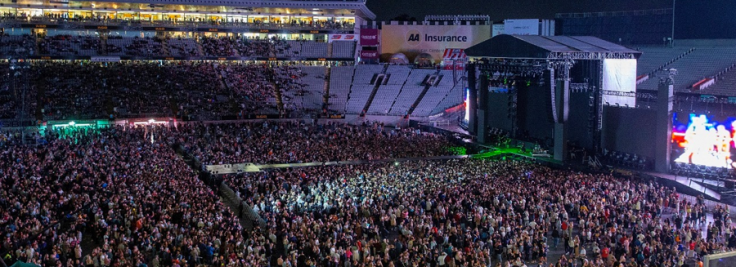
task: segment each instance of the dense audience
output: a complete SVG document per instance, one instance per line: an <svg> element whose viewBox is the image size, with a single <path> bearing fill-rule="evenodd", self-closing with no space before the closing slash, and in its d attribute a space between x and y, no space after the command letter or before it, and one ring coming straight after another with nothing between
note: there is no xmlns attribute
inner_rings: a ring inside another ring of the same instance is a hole
<svg viewBox="0 0 736 267"><path fill-rule="evenodd" d="M171 95L178 90L185 90L189 88L195 88L216 78L211 76L203 81L198 79L196 84L193 79L200 76L191 69L194 64L170 64L162 67L159 63L147 62L113 63L86 63L78 64L47 62L42 61L35 64L32 68L32 73L35 77L34 81L39 89L39 101L42 105L42 111L45 119L82 119L114 117L147 116L151 114L164 115L172 115L172 108Z"/></svg>
<svg viewBox="0 0 736 267"><path fill-rule="evenodd" d="M10 84L11 78L9 70L9 63L0 63L0 119L10 119L15 118L18 110L18 91Z"/></svg>
<svg viewBox="0 0 736 267"><path fill-rule="evenodd" d="M198 263L216 265L222 263L220 250L243 243L238 218L219 202L216 192L207 187L170 147L166 140L156 137L154 143L150 142L151 135L165 137L165 132L154 133L153 129L114 128L100 131L68 131L48 133L46 146L9 146L0 155L0 168L3 178L0 187L0 232L3 238L1 245L4 260L9 263L19 260L44 266L146 266L193 266Z"/></svg>
<svg viewBox="0 0 736 267"><path fill-rule="evenodd" d="M7 263L19 260L46 266L192 266L202 265L255 266L543 266L681 266L701 259L704 255L736 248L736 235L726 206L707 207L701 197L691 202L673 190L651 182L617 178L603 174L589 174L553 169L520 161L448 160L436 161L420 160L390 163L310 167L230 175L223 178L247 205L230 210L219 201L216 183L209 188L172 148L178 146L205 163L273 163L418 157L444 154L449 143L442 137L415 131L383 129L380 124L353 126L337 124L315 125L293 122L266 122L242 124L187 124L172 128L114 128L98 130L67 128L47 131L40 145L20 145L18 133L8 132L0 136L0 172L3 178L0 182L0 252ZM238 221L250 207L267 225L244 232ZM565 250L562 256L548 261L551 251Z"/></svg>
<svg viewBox="0 0 736 267"><path fill-rule="evenodd" d="M264 57L269 58L288 53L292 47L285 41L274 38L270 39L251 39L236 37L201 37L200 43L204 52L205 56L210 56L227 57L231 56L248 57Z"/></svg>
<svg viewBox="0 0 736 267"><path fill-rule="evenodd" d="M98 55L102 49L100 38L89 36L56 35L54 36L45 36L39 44L39 53L43 55L55 55L78 56L87 56Z"/></svg>
<svg viewBox="0 0 736 267"><path fill-rule="evenodd" d="M166 63L139 61L115 63L77 63L38 61L31 64L30 79L32 87L25 99L34 106L38 101L44 119L77 119L162 116L175 116L189 120L217 120L227 116L243 118L246 114L277 114L278 110L275 86L291 84L296 77L275 75L275 69L262 64L226 64L222 63L193 61ZM8 113L18 104L14 101L18 96L7 91L8 97L7 106Z"/></svg>
<svg viewBox="0 0 736 267"><path fill-rule="evenodd" d="M232 124L200 124L179 132L189 152L205 165L216 164L252 163L262 164L273 163L318 162L356 160L371 160L393 158L425 157L446 154L450 144L444 136L421 132L410 129L394 130L385 129L379 124L361 126L333 123L322 125L305 124L301 122L267 122Z"/></svg>
<svg viewBox="0 0 736 267"><path fill-rule="evenodd" d="M453 160L445 162L422 161L375 165L318 167L226 176L227 182L238 190L238 194L266 221L268 227L255 232L250 242L257 244L247 250L255 253L247 258L251 265L302 266L499 266L525 266L531 264L563 266L682 266L707 254L736 249L736 241L729 213L723 206L717 206L711 210L714 221L706 224L706 208L702 198L693 203L680 198L674 190L650 183L619 179L606 175L594 175L555 170L521 162L465 160ZM564 247L565 254L552 263L547 260L549 250Z"/></svg>

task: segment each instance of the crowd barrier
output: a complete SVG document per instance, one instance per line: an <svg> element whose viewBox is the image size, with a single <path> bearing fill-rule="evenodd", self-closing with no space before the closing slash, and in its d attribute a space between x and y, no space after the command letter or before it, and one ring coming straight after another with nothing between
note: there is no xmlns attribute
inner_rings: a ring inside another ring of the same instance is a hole
<svg viewBox="0 0 736 267"><path fill-rule="evenodd" d="M261 218L254 210L237 195L233 189L228 186L223 180L218 177L211 174L203 168L202 164L199 160L192 156L179 144L174 144L173 147L178 154L183 155L188 162L199 174L201 180L218 192L223 201L229 205L240 218L240 222L245 229L249 231L253 231L256 222L260 227L260 229L266 229L266 221Z"/></svg>

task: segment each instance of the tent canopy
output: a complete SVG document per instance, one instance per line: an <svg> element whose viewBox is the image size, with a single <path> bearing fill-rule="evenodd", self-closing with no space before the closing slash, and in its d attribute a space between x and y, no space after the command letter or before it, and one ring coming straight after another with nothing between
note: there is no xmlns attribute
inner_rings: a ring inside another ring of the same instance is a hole
<svg viewBox="0 0 736 267"><path fill-rule="evenodd" d="M417 64L423 64L430 63L434 62L434 61L431 55L427 53L421 53L415 57L414 63Z"/></svg>
<svg viewBox="0 0 736 267"><path fill-rule="evenodd" d="M623 53L632 54L637 58L641 55L640 51L635 50L591 36L548 36L526 35L499 35L466 49L465 52L468 56L475 57L519 58L538 58L543 59L548 58L550 53L576 53L581 52L586 53Z"/></svg>
<svg viewBox="0 0 736 267"><path fill-rule="evenodd" d="M409 61L407 57L402 53L395 53L397 54L393 54L390 59L389 62L393 64L409 64Z"/></svg>

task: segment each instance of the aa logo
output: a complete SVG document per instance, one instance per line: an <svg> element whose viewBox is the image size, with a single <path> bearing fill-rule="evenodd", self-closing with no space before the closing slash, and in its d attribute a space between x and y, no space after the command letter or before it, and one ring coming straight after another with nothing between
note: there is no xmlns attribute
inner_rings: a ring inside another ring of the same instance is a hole
<svg viewBox="0 0 736 267"><path fill-rule="evenodd" d="M412 44L419 44L417 43L421 42L421 34L416 30L410 30L409 32L408 30L406 37L407 43Z"/></svg>

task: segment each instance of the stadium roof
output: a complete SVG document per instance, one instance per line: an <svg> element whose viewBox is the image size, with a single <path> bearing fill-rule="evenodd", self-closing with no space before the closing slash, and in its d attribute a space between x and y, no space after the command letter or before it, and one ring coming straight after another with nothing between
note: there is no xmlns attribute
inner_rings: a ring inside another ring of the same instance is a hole
<svg viewBox="0 0 736 267"><path fill-rule="evenodd" d="M631 54L638 58L642 52L635 50L591 36L548 36L526 35L499 35L495 37L473 46L465 50L466 54L471 57L541 58L548 58L551 53L587 53L594 54L614 53Z"/></svg>

